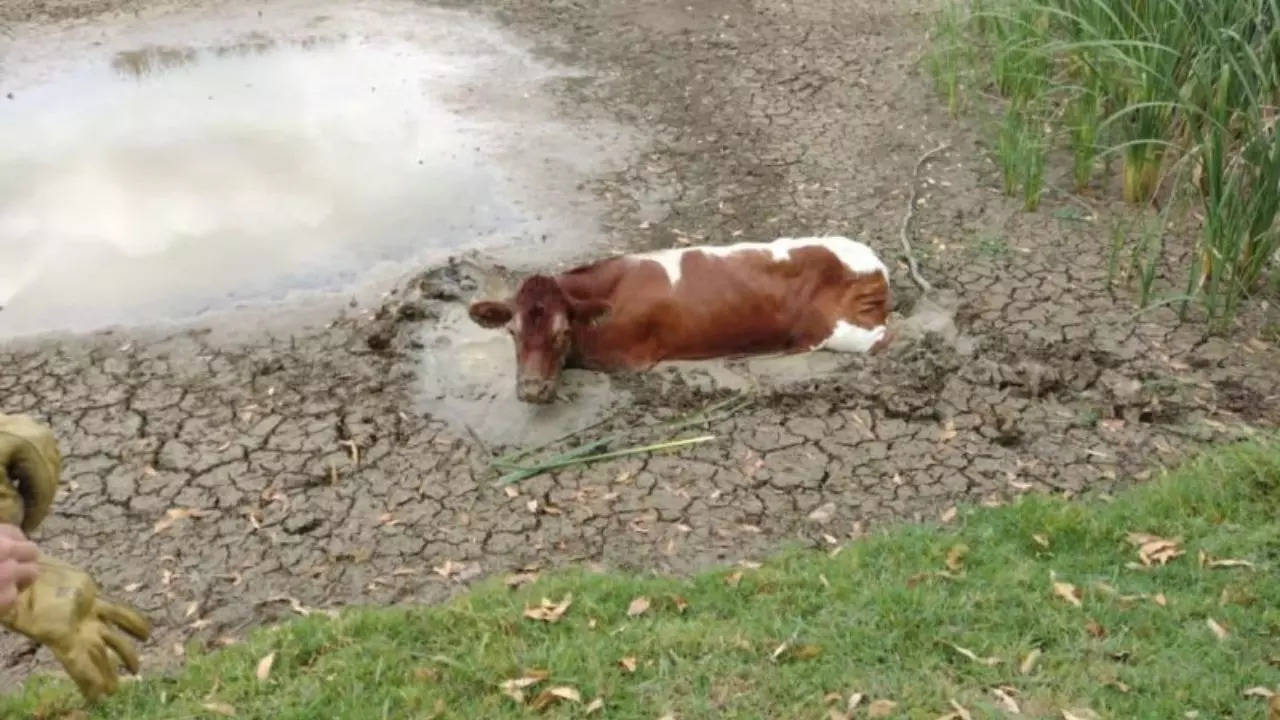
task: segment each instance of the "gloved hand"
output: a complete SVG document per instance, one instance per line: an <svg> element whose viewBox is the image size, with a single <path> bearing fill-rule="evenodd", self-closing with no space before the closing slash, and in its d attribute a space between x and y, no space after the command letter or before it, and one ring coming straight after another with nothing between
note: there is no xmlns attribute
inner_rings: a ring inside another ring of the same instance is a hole
<svg viewBox="0 0 1280 720"><path fill-rule="evenodd" d="M149 638L150 628L146 620L133 610L99 597L99 588L90 576L77 568L42 555L37 564L39 573L34 583L19 595L17 603L7 612L0 614L0 623L48 647L78 686L82 694L92 701L117 690L117 669L108 651L114 651L130 672L137 673L139 666L138 655L131 643L115 627L119 628L140 641Z"/></svg>
<svg viewBox="0 0 1280 720"><path fill-rule="evenodd" d="M131 643L115 627L144 642L150 635L150 625L136 611L100 598L98 585L86 572L43 554L37 559L38 577L20 593L14 605L0 615L0 624L48 646L87 699L95 700L118 689L117 670L108 650L113 651L132 673L139 669L138 655ZM19 525L29 535L47 515L59 482L61 457L51 429L29 417L0 415L0 523Z"/></svg>
<svg viewBox="0 0 1280 720"><path fill-rule="evenodd" d="M29 536L48 514L56 492L60 476L60 456L55 438L50 428L28 416L0 414L0 522L18 526Z"/></svg>

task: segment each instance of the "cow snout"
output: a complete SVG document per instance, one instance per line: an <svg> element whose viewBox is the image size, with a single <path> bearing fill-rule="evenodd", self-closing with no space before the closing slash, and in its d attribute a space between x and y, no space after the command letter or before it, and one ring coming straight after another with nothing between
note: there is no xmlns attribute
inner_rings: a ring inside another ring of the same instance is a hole
<svg viewBox="0 0 1280 720"><path fill-rule="evenodd" d="M517 381L517 396L522 402L545 404L552 402L555 394L555 383L550 380L540 378L526 377Z"/></svg>

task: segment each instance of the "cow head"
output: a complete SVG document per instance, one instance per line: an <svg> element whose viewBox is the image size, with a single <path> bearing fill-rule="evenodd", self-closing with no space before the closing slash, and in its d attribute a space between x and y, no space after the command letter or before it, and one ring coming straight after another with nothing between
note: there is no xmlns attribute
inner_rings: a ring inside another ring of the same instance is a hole
<svg viewBox="0 0 1280 720"><path fill-rule="evenodd" d="M469 309L470 319L485 328L507 328L514 340L517 365L516 392L521 402L550 403L554 398L560 374L573 347L574 328L583 324L589 324L606 311L608 306L594 301L578 301L568 297L552 277L536 275L524 280L513 299L502 301L485 300L474 302Z"/></svg>

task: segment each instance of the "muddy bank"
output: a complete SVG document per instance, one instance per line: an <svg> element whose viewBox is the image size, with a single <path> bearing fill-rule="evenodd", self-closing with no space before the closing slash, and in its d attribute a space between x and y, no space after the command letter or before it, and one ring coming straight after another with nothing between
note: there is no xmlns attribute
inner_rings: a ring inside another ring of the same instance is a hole
<svg viewBox="0 0 1280 720"><path fill-rule="evenodd" d="M758 554L791 539L826 548L881 522L934 516L957 501L1002 502L1023 492L1070 492L1119 486L1155 462L1175 459L1196 445L1279 423L1276 346L1247 328L1229 339L1206 339L1199 328L1157 311L1134 320L1128 299L1106 288L1106 223L1057 218L1053 204L1028 217L1002 198L973 134L948 122L912 65L924 26L916 2L701 3L607 2L590 7L493 1L465 5L536 41L541 53L589 68L592 75L554 86L564 118L589 107L654 133L655 142L583 188L605 203L601 232L610 246L637 247L830 232L861 235L890 258L916 158L945 138L954 145L923 173L917 222L925 273L960 302L955 324L975 342L966 356L939 338L924 338L880 359L854 358L801 379L766 365L727 367L738 375L762 380L756 403L715 427L721 439L668 456L627 459L543 475L518 486L515 497L493 486L485 448L465 431L424 410L424 335L468 297L458 278L438 269L399 290L386 311L398 317L401 293L423 292L422 306L389 325L377 318L382 303L342 308L338 321L278 322L259 330L255 313L208 329L168 329L7 343L0 351L0 390L5 412L28 412L52 422L64 444L66 486L40 541L98 574L108 589L148 610L158 630L144 661L152 669L178 659L177 644L189 638L220 644L303 606L437 600L486 573L579 561L678 572ZM662 369L652 374L603 380L614 399L599 434L683 413L723 396L716 382ZM0 684L7 687L49 656L0 637ZM909 310L917 298L899 267L894 278L900 310ZM39 17L98 4L29 3Z"/></svg>

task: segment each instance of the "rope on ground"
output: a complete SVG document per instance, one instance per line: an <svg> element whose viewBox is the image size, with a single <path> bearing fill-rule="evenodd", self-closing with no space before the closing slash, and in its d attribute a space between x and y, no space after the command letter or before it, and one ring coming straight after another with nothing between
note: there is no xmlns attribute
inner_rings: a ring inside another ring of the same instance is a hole
<svg viewBox="0 0 1280 720"><path fill-rule="evenodd" d="M949 148L950 143L943 143L937 147L924 153L917 161L912 177L907 209L904 215L900 231L900 237L904 258L907 263L911 279L921 291L927 294L932 292L932 287L920 274L912 249L910 238L911 233L910 225L915 213L918 196L918 184L920 171L926 162L935 155Z"/></svg>

